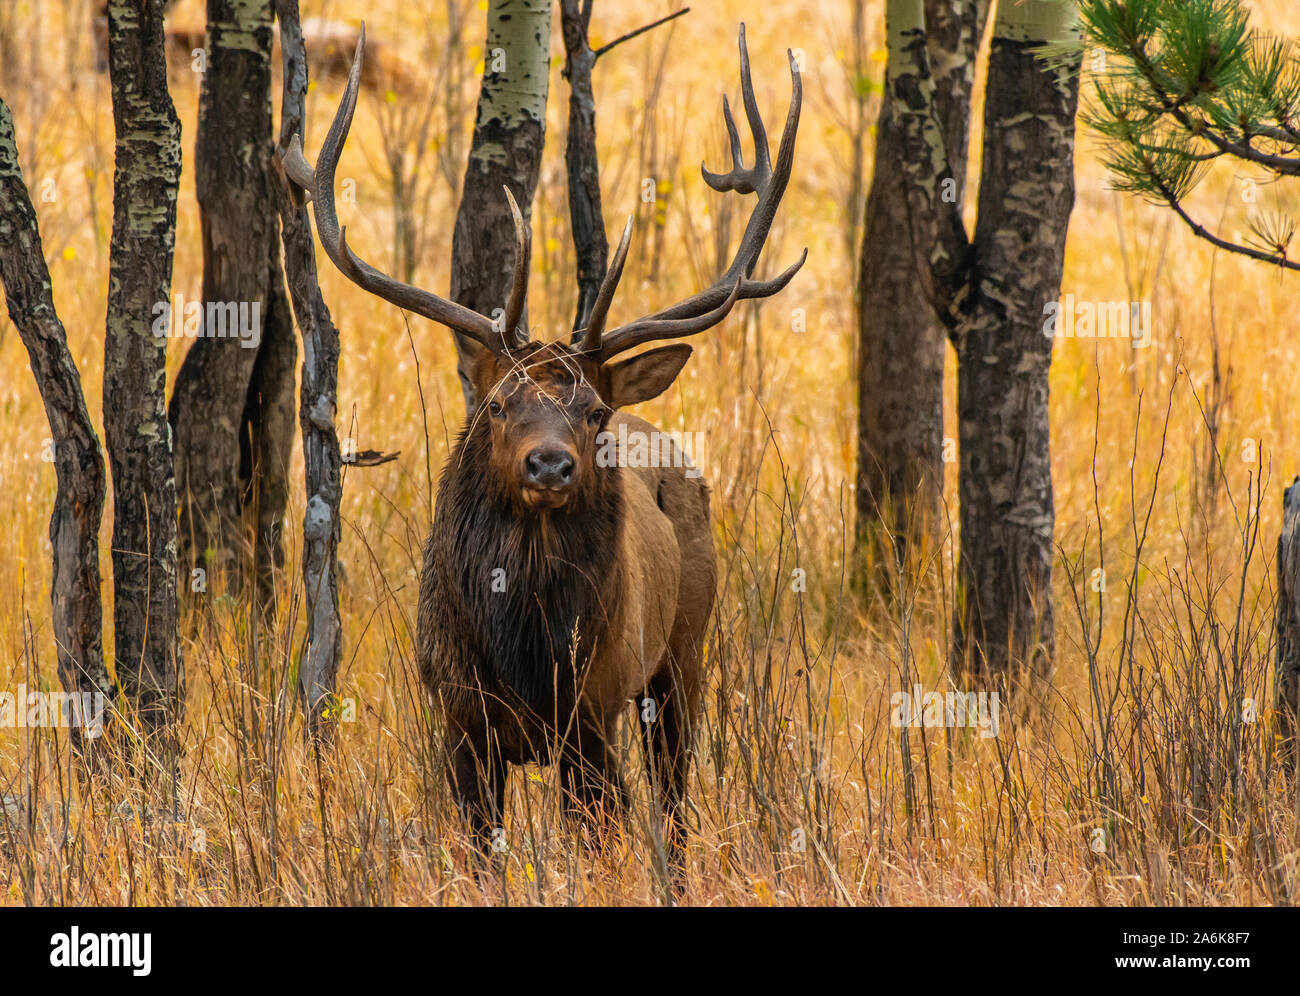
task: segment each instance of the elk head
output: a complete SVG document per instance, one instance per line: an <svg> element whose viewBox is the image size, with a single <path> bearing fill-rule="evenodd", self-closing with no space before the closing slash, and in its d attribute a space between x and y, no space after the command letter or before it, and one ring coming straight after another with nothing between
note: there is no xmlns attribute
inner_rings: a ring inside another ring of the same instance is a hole
<svg viewBox="0 0 1300 996"><path fill-rule="evenodd" d="M770 160L766 132L754 95L743 23L739 35L743 103L755 146L755 165L744 167L738 130L725 96L723 104L733 169L720 175L702 167L703 178L714 190L758 195L733 262L711 287L669 307L607 331L607 316L626 261L633 225L629 217L584 329L574 330L568 343L533 341L520 325L526 294L530 249L529 230L508 187L505 191L516 227L516 260L511 293L500 318L495 320L440 296L399 282L368 265L353 253L336 218L333 187L337 162L354 114L363 60L366 33L362 24L348 84L314 169L306 162L298 135L281 157L285 174L314 203L319 239L333 263L355 283L385 300L447 326L477 345L471 376L480 402L467 423L470 435L486 423L491 435L492 486L523 510L555 510L578 505L594 488L596 440L613 410L657 397L672 384L693 352L688 344L665 345L614 363L617 355L645 343L691 336L720 324L737 300L769 297L785 287L805 262L808 252L773 280L754 280L752 274L790 176L802 97L800 73L790 53L792 97L775 164Z"/></svg>

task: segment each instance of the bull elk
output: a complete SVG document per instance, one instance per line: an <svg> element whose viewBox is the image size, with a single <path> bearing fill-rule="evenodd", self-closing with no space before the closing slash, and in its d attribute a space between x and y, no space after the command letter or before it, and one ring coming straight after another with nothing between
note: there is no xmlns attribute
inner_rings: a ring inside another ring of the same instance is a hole
<svg viewBox="0 0 1300 996"><path fill-rule="evenodd" d="M312 197L320 242L335 266L366 291L461 333L475 344L472 377L479 403L467 417L440 478L434 521L424 554L419 596L417 657L421 676L445 723L450 785L480 844L501 818L508 764L557 763L573 812L624 812L628 801L612 745L629 701L641 699L646 761L652 786L668 823L663 843L675 869L680 869L684 828L681 814L692 736L701 702L705 632L715 597L716 567L710 532L709 488L674 450L670 466L633 467L621 450L613 461L594 459L607 437L663 439L651 424L619 410L658 396L673 383L693 351L688 344L665 345L615 363L615 357L645 343L693 336L720 324L738 300L770 297L788 285L808 254L770 281L751 278L790 176L801 105L801 77L791 55L792 97L774 168L753 90L743 24L739 38L743 101L755 147L755 163L746 168L731 108L723 99L733 167L721 175L702 169L712 189L758 196L732 264L713 285L670 307L609 330L606 319L627 257L633 223L629 218L585 326L566 343L534 341L520 325L525 303L531 238L514 198L506 191L516 228L516 265L501 321L380 273L351 251L335 214L334 172L355 111L365 40L361 34L344 96L313 170L296 136L283 157L285 174Z"/></svg>

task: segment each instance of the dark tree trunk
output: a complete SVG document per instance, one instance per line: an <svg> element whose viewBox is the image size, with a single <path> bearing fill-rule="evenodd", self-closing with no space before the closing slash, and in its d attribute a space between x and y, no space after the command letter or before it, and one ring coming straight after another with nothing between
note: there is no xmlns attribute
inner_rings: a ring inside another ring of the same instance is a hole
<svg viewBox="0 0 1300 996"><path fill-rule="evenodd" d="M66 693L102 693L105 707L113 702L113 688L103 656L98 536L105 493L105 469L99 441L84 400L80 377L67 345L64 327L56 314L35 213L22 177L10 108L0 101L0 271L8 312L26 348L51 428L57 486L50 526L50 539L53 559L52 614L59 678ZM75 744L84 748L86 727L81 725Z"/></svg>
<svg viewBox="0 0 1300 996"><path fill-rule="evenodd" d="M1047 44L1075 41L1073 5L1046 0L998 5L990 57L977 228L973 241L967 238L959 206L940 195L953 176L951 159L934 116L935 91L926 46L926 20L922 0L889 0L890 59L898 58L898 73L891 71L890 94L905 149L901 167L918 278L938 316L944 321L957 352L960 463L961 549L951 668L958 681L992 686L1026 672L1040 679L1049 675L1054 648L1051 582L1054 516L1051 479L1048 392L1052 339L1044 334L1045 304L1058 299L1068 225L1073 203L1074 120L1078 96L1079 49L1049 65L1035 54Z"/></svg>
<svg viewBox="0 0 1300 996"><path fill-rule="evenodd" d="M273 255L263 339L259 347L245 403L241 441L252 465L241 465L240 480L244 487L244 504L252 521L256 538L253 566L258 603L264 612L274 611L275 581L284 564L283 526L289 497L289 471L295 431L294 372L297 350L290 304L282 282L278 241Z"/></svg>
<svg viewBox="0 0 1300 996"><path fill-rule="evenodd" d="M114 511L113 550L116 675L146 730L152 731L174 716L178 704L181 665L177 638L176 497L170 428L166 416L165 381L166 339L153 334L154 320L170 295L178 183L181 163L179 123L167 88L162 0L112 0L109 5L109 60L116 142L116 159L103 386L105 434L112 475Z"/></svg>
<svg viewBox="0 0 1300 996"><path fill-rule="evenodd" d="M983 154L974 257L977 261L968 320L957 330L960 475L962 600L954 622L954 667L983 681L1025 669L1036 679L1048 677L1054 652L1052 593L1054 510L1050 455L1049 376L1053 339L1044 334L1045 305L1059 299L1067 232L1074 201L1074 139L1079 80L1077 63L1057 69L1047 68L1035 52L1048 38L1012 34L1010 25L993 38L986 95Z"/></svg>
<svg viewBox="0 0 1300 996"><path fill-rule="evenodd" d="M589 31L593 0L561 0L562 29L566 58L563 74L571 86L565 155L571 228L577 266L578 297L573 330L585 329L608 264L608 243L605 231L599 177L599 162L596 145L595 103L592 76L597 59L619 45L689 12L690 8L683 8L624 34L594 51L590 46Z"/></svg>
<svg viewBox="0 0 1300 996"><path fill-rule="evenodd" d="M1298 753L1296 739L1300 726L1300 478L1296 478L1284 494L1283 509L1284 519L1278 545L1278 581L1276 614L1277 656L1276 679L1276 713L1278 730L1283 742L1283 750L1289 764L1294 765Z"/></svg>
<svg viewBox="0 0 1300 996"><path fill-rule="evenodd" d="M508 185L527 221L536 187L544 141L546 104L549 80L550 0L489 0L484 73L460 206L454 227L450 293L453 300L483 314L495 317L505 308L516 260L514 226L502 188ZM469 371L477 345L456 334L459 376L468 411L476 405ZM527 330L527 312L519 324Z"/></svg>
<svg viewBox="0 0 1300 996"><path fill-rule="evenodd" d="M303 442L307 503L304 519L303 579L307 606L306 646L299 669L299 688L313 738L328 737L331 700L341 653L341 625L339 613L337 552L340 539L341 453L335 424L340 341L318 286L313 237L307 208L284 180L277 184L288 287L304 345L299 414ZM283 60L283 86L279 149L287 149L293 136L303 134L305 96L308 82L297 0L276 0Z"/></svg>
<svg viewBox="0 0 1300 996"><path fill-rule="evenodd" d="M566 50L565 74L571 87L565 159L567 171L570 214L577 266L578 299L573 329L585 328L608 264L608 244L605 232L599 178L592 71L597 57L589 45L588 34L592 5L591 0L563 0L561 7L563 37Z"/></svg>
<svg viewBox="0 0 1300 996"><path fill-rule="evenodd" d="M196 187L203 237L202 335L191 345L176 380L168 414L175 434L177 488L181 499L180 546L184 570L216 568L234 588L255 562L259 605L267 608L273 596L274 569L282 564L281 523L287 498L286 471L292 445L292 418L276 417L292 410L294 338L281 276L278 215L270 180L272 1L207 0L207 64L203 79L196 146Z"/></svg>
<svg viewBox="0 0 1300 996"><path fill-rule="evenodd" d="M890 100L884 100L880 109L872 184L866 207L859 275L859 424L857 477L857 535L860 543L869 542L883 524L899 565L903 563L909 538L931 532L940 520L943 479L943 400L946 333L917 282L913 249L898 234L908 230L901 164L902 142L894 123ZM927 0L926 6L927 44L936 84L935 104L953 174L953 184L939 195L962 205L976 56L988 10L987 0L955 4Z"/></svg>

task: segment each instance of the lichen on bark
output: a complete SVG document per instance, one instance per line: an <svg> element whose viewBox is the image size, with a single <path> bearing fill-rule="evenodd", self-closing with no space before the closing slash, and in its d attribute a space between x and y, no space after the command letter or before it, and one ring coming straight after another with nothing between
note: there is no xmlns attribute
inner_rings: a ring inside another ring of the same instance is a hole
<svg viewBox="0 0 1300 996"><path fill-rule="evenodd" d="M1068 51L1073 35L1073 4L1062 0L1027 0L1023 4L999 3L992 40L986 96L977 228L968 239L959 205L937 195L953 168L934 114L934 88L925 42L925 17L921 0L889 0L890 35L905 54L904 75L891 81L890 96L906 152L902 177L921 281L958 354L959 491L961 515L960 594L954 616L951 664L958 681L992 685L1024 672L1039 679L1049 676L1054 649L1051 591L1054 512L1051 477L1048 384L1052 340L1042 333L1043 305L1059 296L1066 234L1073 203L1074 116L1077 108L1079 48L1046 63L1040 56L1047 45Z"/></svg>
<svg viewBox="0 0 1300 996"><path fill-rule="evenodd" d="M165 408L166 339L153 335L154 304L170 300L175 221L181 159L179 122L168 91L164 48L162 0L111 0L109 7L109 66L116 137L113 212L103 385L105 436L112 474L115 667L117 677L146 731L155 731L175 716L179 706L181 662L177 638L176 506L170 429Z"/></svg>

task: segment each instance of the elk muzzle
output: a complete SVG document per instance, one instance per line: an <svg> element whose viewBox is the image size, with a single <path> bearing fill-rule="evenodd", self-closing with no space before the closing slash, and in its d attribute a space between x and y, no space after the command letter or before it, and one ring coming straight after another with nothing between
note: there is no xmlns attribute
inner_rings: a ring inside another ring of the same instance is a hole
<svg viewBox="0 0 1300 996"><path fill-rule="evenodd" d="M523 471L524 488L523 495L525 503L531 507L560 508L567 502L574 487L576 476L576 456L570 448L551 444L534 448L525 457Z"/></svg>

